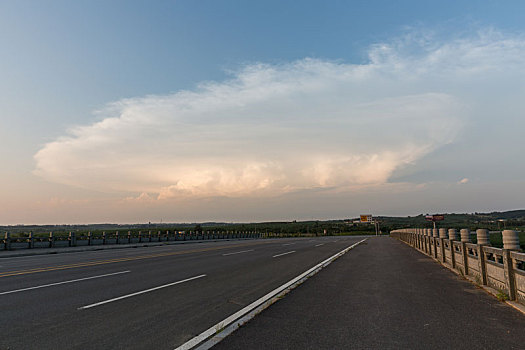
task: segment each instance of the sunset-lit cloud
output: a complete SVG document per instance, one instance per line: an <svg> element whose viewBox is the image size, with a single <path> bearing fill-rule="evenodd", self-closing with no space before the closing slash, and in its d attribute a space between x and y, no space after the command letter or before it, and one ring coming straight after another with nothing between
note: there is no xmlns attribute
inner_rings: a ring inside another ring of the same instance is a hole
<svg viewBox="0 0 525 350"><path fill-rule="evenodd" d="M315 59L305 59L285 64L252 64L239 68L228 81L202 83L197 89L160 96L155 95L121 100L110 104L101 112L99 121L71 129L67 134L43 146L35 156L37 174L50 181L101 191L126 193L123 197L130 201L148 201L159 199L220 196L233 197L278 195L300 190L327 189L338 191L387 184L397 170L413 164L442 146L455 142L465 126L474 119L487 117L477 112L483 109L475 101L502 94L501 81L512 74L525 74L525 40L487 30L473 37L443 40L424 35L409 35L391 42L374 45L370 48L368 63L353 64Z"/></svg>

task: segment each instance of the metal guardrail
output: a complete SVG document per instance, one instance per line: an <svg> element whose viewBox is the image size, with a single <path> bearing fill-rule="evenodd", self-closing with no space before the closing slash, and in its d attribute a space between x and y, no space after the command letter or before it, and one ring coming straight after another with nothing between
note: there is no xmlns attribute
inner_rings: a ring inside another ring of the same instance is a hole
<svg viewBox="0 0 525 350"><path fill-rule="evenodd" d="M28 249L84 246L118 244L128 244L152 242L186 241L193 240L206 240L256 238L262 238L269 237L270 234L252 231L204 231L200 232L192 231L168 231L142 232L135 233L130 231L126 232L103 232L100 234L93 234L89 232L86 234L78 234L72 231L67 235L57 235L51 232L46 236L36 235L31 232L23 236L12 236L9 232L5 232L4 237L0 242L3 246L3 250Z"/></svg>

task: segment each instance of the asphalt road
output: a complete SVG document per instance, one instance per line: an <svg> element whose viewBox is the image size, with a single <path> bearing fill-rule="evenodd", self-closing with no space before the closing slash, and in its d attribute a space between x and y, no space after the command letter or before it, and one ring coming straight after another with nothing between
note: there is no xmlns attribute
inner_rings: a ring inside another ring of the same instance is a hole
<svg viewBox="0 0 525 350"><path fill-rule="evenodd" d="M452 349L525 349L525 316L506 304L501 302L414 249L394 239L382 237L370 239L343 256L295 289L215 346L213 350L258 349Z"/></svg>
<svg viewBox="0 0 525 350"><path fill-rule="evenodd" d="M173 349L208 328L325 259L361 239L356 237L327 237L323 238L307 238L214 242L194 244L84 252L79 253L32 256L0 259L0 349Z"/></svg>

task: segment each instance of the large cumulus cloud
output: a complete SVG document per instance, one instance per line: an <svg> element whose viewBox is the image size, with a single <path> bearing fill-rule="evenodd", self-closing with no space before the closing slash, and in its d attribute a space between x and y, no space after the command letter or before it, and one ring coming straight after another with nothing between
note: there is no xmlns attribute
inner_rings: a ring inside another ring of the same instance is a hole
<svg viewBox="0 0 525 350"><path fill-rule="evenodd" d="M222 196L268 196L299 190L323 188L336 191L388 183L395 171L415 162L444 145L453 142L476 110L474 99L488 93L480 90L478 84L499 79L513 68L520 73L524 71L525 41L518 37L509 37L495 32L484 32L473 37L445 40L413 35L371 47L367 64L355 64L317 59L305 59L285 64L255 64L242 67L227 81L202 83L197 89L167 95L125 99L107 105L102 120L72 129L65 135L43 146L35 156L37 174L51 181L103 191L120 191L124 193L149 193L155 198Z"/></svg>

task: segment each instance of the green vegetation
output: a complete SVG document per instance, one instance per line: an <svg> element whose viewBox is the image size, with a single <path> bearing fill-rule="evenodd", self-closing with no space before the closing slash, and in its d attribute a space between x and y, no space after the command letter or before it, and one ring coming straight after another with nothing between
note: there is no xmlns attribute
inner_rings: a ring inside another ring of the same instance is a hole
<svg viewBox="0 0 525 350"><path fill-rule="evenodd" d="M91 232L93 236L100 237L105 232L113 237L117 231L124 240L129 230L135 238L140 230L144 235L151 231L155 236L159 230L163 235L167 231L215 232L223 235L228 231L246 231L263 233L273 236L285 237L335 235L375 235L375 227L371 224L358 222L358 217L338 220L294 221L247 223L219 223L215 222L195 223L158 223L123 225L115 224L71 225L32 225L0 226L1 232L10 232L13 237L27 237L31 231L37 237L48 237L50 231L57 237L66 237L71 232L75 232L77 240ZM478 228L485 228L491 231L500 231L504 229L513 229L519 232L521 246L525 251L525 210L513 210L515 211L484 213L460 214L444 214L445 220L437 223L438 227L454 228L458 229L467 228L473 231ZM384 235L394 229L411 227L432 228L432 223L425 220L425 213L416 216L402 217L374 217L379 221L381 230ZM496 247L502 247L501 232L492 232L491 237L491 244Z"/></svg>
<svg viewBox="0 0 525 350"><path fill-rule="evenodd" d="M500 301L504 301L509 300L509 296L504 292L501 290L500 289L496 295L497 299Z"/></svg>

